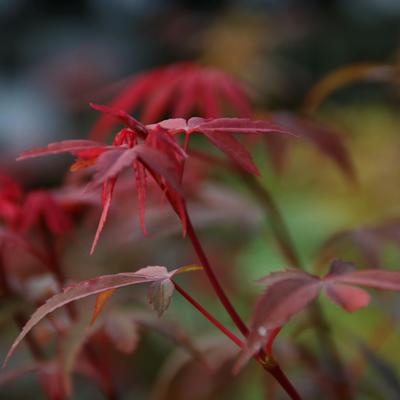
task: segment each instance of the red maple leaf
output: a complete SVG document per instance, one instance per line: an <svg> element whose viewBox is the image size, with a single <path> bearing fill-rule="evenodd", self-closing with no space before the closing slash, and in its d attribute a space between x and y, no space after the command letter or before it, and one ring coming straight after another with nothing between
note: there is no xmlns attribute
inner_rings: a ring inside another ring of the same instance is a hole
<svg viewBox="0 0 400 400"><path fill-rule="evenodd" d="M157 180L163 189L173 194L178 202L180 197L176 193L180 192L179 177L180 172L177 168L177 162L184 153L176 154L174 159L171 158L172 151L168 152L158 150L163 140L162 133L158 133L158 137L154 139L153 135L149 135L145 127L125 113L119 111L118 115L130 126L121 130L116 136L112 145L86 140L69 140L50 144L46 147L34 149L21 154L18 160L49 154L55 154L69 152L78 158L70 169L74 171L93 166L96 171L88 187L92 188L103 185L102 202L103 208L91 252L93 253L101 232L105 224L110 207L115 184L120 174L126 169L133 169L135 177L140 211L140 219L142 228L145 233L144 220L144 210L146 187L146 177L148 172ZM145 136L146 133L146 139L144 143L139 143L137 138Z"/></svg>
<svg viewBox="0 0 400 400"><path fill-rule="evenodd" d="M207 118L217 118L227 114L223 110L224 105L234 110L234 115L248 118L251 114L251 107L247 96L241 84L228 74L215 68L200 66L187 61L157 68L141 74L133 78L131 82L109 103L112 108L126 110L132 112L141 106L141 120L146 123L153 123L161 119L168 114L174 117L189 117L193 115L201 115ZM105 114L95 124L90 136L95 139L104 139L117 122Z"/></svg>
<svg viewBox="0 0 400 400"><path fill-rule="evenodd" d="M20 213L21 201L23 194L22 190L19 184L13 179L9 176L1 172L0 173L0 219L4 220L5 223L13 227L14 227L17 222Z"/></svg>
<svg viewBox="0 0 400 400"><path fill-rule="evenodd" d="M166 191L172 205L180 217L185 231L186 211L183 198L180 193L180 185L189 137L194 133L201 133L242 168L251 173L258 174L258 170L252 161L251 156L244 146L233 136L237 134L253 134L290 133L269 121L254 121L244 118L227 118L207 119L194 117L187 120L180 118L166 120L156 124L144 125L124 111L105 106L90 104L93 108L122 121L128 127L122 129L116 136L112 145L108 145L90 140L69 140L51 144L46 147L34 149L21 154L19 160L46 154L54 154L68 152L76 156L77 160L71 167L72 171L93 166L96 172L89 185L90 189L103 184L103 192L102 199L103 209L91 251L93 252L106 220L110 207L115 184L120 174L126 169L133 169L135 176L138 201L140 222L143 232L146 233L144 217L146 194L146 184L147 174L151 175L162 189ZM176 138L180 134L186 135L185 150L181 148Z"/></svg>
<svg viewBox="0 0 400 400"><path fill-rule="evenodd" d="M57 201L53 197L49 191L45 190L35 190L28 193L21 209L19 228L24 233L30 230L34 227L44 223L47 229L53 234L63 234L70 230L72 226L72 222L68 215Z"/></svg>

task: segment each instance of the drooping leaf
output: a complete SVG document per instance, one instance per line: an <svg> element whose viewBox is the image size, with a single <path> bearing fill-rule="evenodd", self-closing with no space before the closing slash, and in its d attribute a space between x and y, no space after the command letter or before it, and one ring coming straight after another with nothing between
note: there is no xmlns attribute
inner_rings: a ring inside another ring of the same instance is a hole
<svg viewBox="0 0 400 400"><path fill-rule="evenodd" d="M355 168L349 152L342 136L338 131L326 125L309 118L300 116L287 112L275 112L270 115L271 122L296 134L310 142L319 152L333 161L343 173L348 178L354 181L356 178ZM272 160L278 172L281 172L287 163L288 142L283 140L278 136L264 136L267 142L267 146L271 147Z"/></svg>
<svg viewBox="0 0 400 400"><path fill-rule="evenodd" d="M362 256L365 263L369 266L374 268L382 266L382 254L384 249L387 244L393 244L400 247L400 219L390 219L376 225L355 228L341 231L333 235L324 242L319 250L318 263L322 265L334 255L339 254L348 248L354 246Z"/></svg>
<svg viewBox="0 0 400 400"><path fill-rule="evenodd" d="M149 286L148 293L148 302L157 313L160 318L168 308L171 302L172 297L174 292L174 286L170 279L166 279L164 280L155 282Z"/></svg>
<svg viewBox="0 0 400 400"><path fill-rule="evenodd" d="M4 366L15 350L18 345L34 326L50 313L63 306L71 302L96 294L109 290L141 283L153 282L169 278L172 274L167 271L165 267L155 266L149 266L141 269L135 272L100 276L100 277L88 280L66 287L62 292L55 295L48 299L45 304L38 308L31 317L18 336L11 347L4 362Z"/></svg>

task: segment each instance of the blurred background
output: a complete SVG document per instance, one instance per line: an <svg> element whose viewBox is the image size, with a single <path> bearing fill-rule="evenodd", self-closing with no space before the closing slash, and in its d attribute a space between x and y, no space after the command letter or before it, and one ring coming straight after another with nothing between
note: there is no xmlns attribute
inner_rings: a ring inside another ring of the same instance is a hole
<svg viewBox="0 0 400 400"><path fill-rule="evenodd" d="M257 149L254 155L262 170L262 181L275 196L303 261L309 270L325 270L318 255L320 246L334 233L356 228L374 226L400 217L400 119L399 112L400 2L396 0L252 0L220 1L160 0L98 0L60 1L0 0L0 169L14 176L26 188L51 187L62 181L70 159L54 157L21 163L13 161L21 151L61 139L86 138L98 115L87 104L92 100L105 104L135 73L186 59L222 69L243 81L259 117L281 109L298 114L307 112L338 131L353 160L357 176L357 184L345 177L334 163L313 147L303 143L291 144L289 161L283 173L276 173L265 149ZM219 171L212 174L212 182L222 182L225 192L208 188L204 195L207 208L199 206L197 219L203 230L205 245L228 277L228 287L240 287L239 307L248 315L258 289L252 282L271 271L287 266L276 245L260 208L237 180ZM91 259L86 255L96 225L97 211L67 254L70 275L75 279L112 271L125 270L133 242L137 249L128 265L181 265L196 261L187 244L175 245L178 228L155 240L165 251L155 253L148 241L143 242L133 217L130 227L134 230L120 242L123 253L108 248ZM382 306L394 318L398 297L382 298L368 310L351 317L322 300L326 313L338 332L347 327L338 344L349 360L357 351L344 339L357 336L368 342L368 332L381 323ZM389 335L388 340L379 345L379 359L389 370L397 391L373 370L367 370L361 381L366 382L374 376L378 390L360 395L359 399L398 398L400 363L395 338ZM327 75L344 66L367 63L379 66L384 72L366 74L355 72L347 84L334 83L331 91L318 106L309 108L310 90ZM222 385L215 394L198 395L198 399L219 398L239 399L284 398L278 393L271 396L252 369L234 388ZM159 371L145 360L149 353L162 365L167 344L157 342L157 350L140 350L133 361L144 367L135 372L139 382L125 393L147 399ZM168 317L181 322L190 332L207 331L208 324L189 312L186 304L175 299ZM392 269L400 266L399 246L400 230L385 250L381 266ZM42 398L33 381L25 380L23 389L10 385L0 391L0 397L6 399L26 398L26 390L36 390L34 399ZM339 247L335 256L350 258L366 267L365 259L349 246ZM288 358L296 380L306 379L296 367L296 358L290 346L281 348L282 356ZM82 390L73 399L101 398L97 391L82 384ZM303 342L313 348L311 336L288 329L283 338L299 335ZM1 345L2 355L16 331L10 328ZM211 292L207 291L195 295L212 308ZM229 203L233 189L241 195L236 203ZM184 399L184 389L180 388L171 399ZM112 225L104 234L113 237L116 229ZM227 203L232 211L221 214ZM83 268L80 263L91 266L97 270ZM152 347L146 338L144 348ZM195 290L202 286L192 281ZM249 211L243 216L243 206Z"/></svg>

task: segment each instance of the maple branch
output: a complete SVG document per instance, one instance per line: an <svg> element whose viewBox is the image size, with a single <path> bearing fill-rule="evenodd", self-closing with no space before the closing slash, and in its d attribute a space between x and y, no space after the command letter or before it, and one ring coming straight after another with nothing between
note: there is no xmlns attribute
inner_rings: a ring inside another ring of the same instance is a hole
<svg viewBox="0 0 400 400"><path fill-rule="evenodd" d="M278 364L272 360L263 366L265 370L271 374L279 383L289 396L293 400L301 400L301 397L297 391Z"/></svg>
<svg viewBox="0 0 400 400"><path fill-rule="evenodd" d="M280 210L270 192L262 186L254 176L244 173L240 168L235 168L242 181L258 200L265 209L270 218L271 226L283 256L291 266L304 270L305 269L299 257L287 226ZM331 367L330 375L336 375L336 380L338 384L334 384L334 390L339 394L341 399L351 399L351 392L346 375L344 366L340 358L335 344L332 339L330 327L318 303L312 303L310 311L311 318L317 327L317 336L320 342L321 348L328 359Z"/></svg>
<svg viewBox="0 0 400 400"><path fill-rule="evenodd" d="M218 329L233 342L239 347L241 348L244 346L244 342L240 339L220 322L214 317L200 304L189 294L180 286L174 281L172 282L176 290L204 316L208 320Z"/></svg>
<svg viewBox="0 0 400 400"><path fill-rule="evenodd" d="M280 210L272 195L259 181L256 177L245 172L239 167L233 163L197 150L191 150L191 154L197 158L207 162L211 162L229 170L234 169L244 184L264 208L266 214L269 218L273 232L283 256L291 266L304 270L303 266L286 223ZM340 384L338 385L334 384L334 390L339 394L341 399L351 399L350 388L348 384L344 367L330 333L330 328L317 302L311 305L310 314L317 327L318 338L322 349L329 361L331 367L330 376L336 374L336 379ZM272 351L272 341L268 346L268 351Z"/></svg>
<svg viewBox="0 0 400 400"><path fill-rule="evenodd" d="M258 363L262 365L263 369L271 374L277 381L292 400L301 400L301 397L297 391L275 360L268 357L262 350L258 354L253 356L253 357ZM240 348L244 348L244 342L215 318L210 313L179 285L174 280L172 282L176 290L190 303L208 320L227 337Z"/></svg>
<svg viewBox="0 0 400 400"><path fill-rule="evenodd" d="M229 299L225 293L215 274L205 253L194 229L189 215L186 209L185 209L187 225L187 234L192 244L202 266L203 266L209 280L222 304L230 316L237 327L240 331L245 337L248 335L249 331L247 327L239 315Z"/></svg>

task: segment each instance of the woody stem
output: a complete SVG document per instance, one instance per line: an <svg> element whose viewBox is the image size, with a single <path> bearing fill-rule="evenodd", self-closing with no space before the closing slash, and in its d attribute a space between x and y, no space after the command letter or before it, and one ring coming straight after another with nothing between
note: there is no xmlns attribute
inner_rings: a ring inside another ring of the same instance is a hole
<svg viewBox="0 0 400 400"><path fill-rule="evenodd" d="M224 291L216 275L213 270L200 242L194 229L189 215L185 208L187 227L187 232L188 236L199 259L206 273L209 280L215 291L217 296L224 307L239 330L245 337L248 335L249 331L247 327L239 315Z"/></svg>
<svg viewBox="0 0 400 400"><path fill-rule="evenodd" d="M257 362L261 364L263 368L273 376L292 400L301 400L301 398L297 391L291 383L276 361L271 358L266 358L266 353L261 352L253 357ZM173 284L176 290L190 303L208 320L227 337L240 348L244 348L244 342L240 339L213 316L187 292L180 286L176 282L172 281Z"/></svg>

